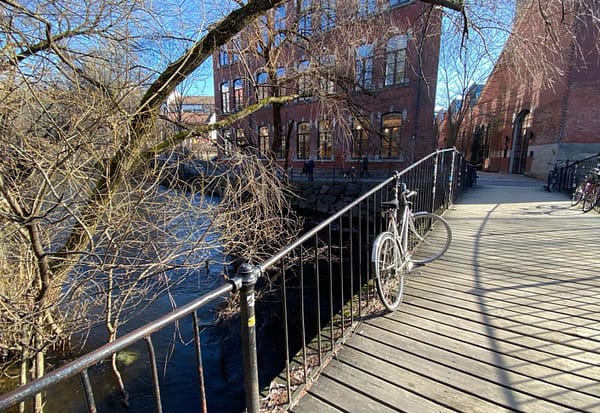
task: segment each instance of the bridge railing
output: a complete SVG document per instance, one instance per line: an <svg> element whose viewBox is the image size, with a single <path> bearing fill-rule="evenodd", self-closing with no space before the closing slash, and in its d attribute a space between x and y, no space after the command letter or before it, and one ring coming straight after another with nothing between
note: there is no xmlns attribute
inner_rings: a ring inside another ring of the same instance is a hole
<svg viewBox="0 0 600 413"><path fill-rule="evenodd" d="M600 167L600 152L599 154L574 161L567 160L565 165L559 169L559 174L558 185L560 191L572 192L581 179L583 179L590 170Z"/></svg>
<svg viewBox="0 0 600 413"><path fill-rule="evenodd" d="M442 213L469 187L475 183L476 174L474 168L466 162L460 153L454 150L443 150L432 154L382 182L305 233L299 238L266 261L253 267L266 278L279 280L274 288L280 296L281 307L278 313L281 323L280 343L258 344L258 359L268 357L273 348L282 349L284 361L280 375L268 383L262 383L261 409L269 411L279 408L288 408L295 403L295 398L318 374L335 352L338 347L356 326L358 320L378 309L379 303L372 280L371 249L373 241L385 224L380 212L381 202L390 198L396 179L406 183L410 189L418 190L413 209ZM268 337L259 337L260 342Z"/></svg>
<svg viewBox="0 0 600 413"><path fill-rule="evenodd" d="M193 324L198 376L188 379L197 381L202 412L207 409L204 387L201 340L197 311L209 303L238 290L240 297L241 339L243 356L246 411L251 412L287 408L294 404L294 396L313 380L362 317L377 310L378 303L373 283L370 256L372 242L384 225L379 205L390 196L392 186L397 178L418 192L413 209L443 213L475 180L475 171L455 149L436 152L380 183L332 216L324 220L267 260L255 265L245 264L241 266L237 277L221 287L164 316L49 373L43 377L0 396L0 412L27 400L71 376L80 376L88 411L93 412L97 410L88 370L114 354L140 341L146 341L155 410L162 413L161 389L152 335L167 326L187 321ZM268 280L269 289L258 300L255 296L254 285L259 280ZM268 318L270 334L255 334Z"/></svg>

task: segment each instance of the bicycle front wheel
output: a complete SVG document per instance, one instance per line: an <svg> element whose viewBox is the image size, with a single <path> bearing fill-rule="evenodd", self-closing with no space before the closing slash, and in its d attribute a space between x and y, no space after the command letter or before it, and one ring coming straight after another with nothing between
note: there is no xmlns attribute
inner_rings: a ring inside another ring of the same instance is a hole
<svg viewBox="0 0 600 413"><path fill-rule="evenodd" d="M390 311L395 311L401 304L404 286L406 269L402 259L402 255L399 246L391 232L382 232L377 237L374 244L373 259L375 267L375 271L377 290L379 297L386 308Z"/></svg>
<svg viewBox="0 0 600 413"><path fill-rule="evenodd" d="M597 205L600 200L600 185L597 185L589 191L585 196L583 200L583 206L582 208L584 213L586 213L593 209Z"/></svg>
<svg viewBox="0 0 600 413"><path fill-rule="evenodd" d="M438 258L446 252L449 247L452 237L451 228L445 219L435 214L427 212L418 212L411 215L408 230L408 250L411 255L411 261L416 264L424 264L432 261Z"/></svg>

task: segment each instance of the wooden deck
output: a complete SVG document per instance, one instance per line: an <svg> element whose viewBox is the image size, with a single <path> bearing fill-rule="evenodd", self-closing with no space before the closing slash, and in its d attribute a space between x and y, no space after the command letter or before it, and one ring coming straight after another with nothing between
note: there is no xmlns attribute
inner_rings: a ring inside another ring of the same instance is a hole
<svg viewBox="0 0 600 413"><path fill-rule="evenodd" d="M540 182L525 178L480 174L480 180L446 216L453 229L453 241L450 249L442 259L423 267L409 278L403 304L397 312L365 319L291 412L447 412L568 412L577 411L600 412L600 215L595 212L583 214L579 208L573 209L564 194L551 194L543 190Z"/></svg>

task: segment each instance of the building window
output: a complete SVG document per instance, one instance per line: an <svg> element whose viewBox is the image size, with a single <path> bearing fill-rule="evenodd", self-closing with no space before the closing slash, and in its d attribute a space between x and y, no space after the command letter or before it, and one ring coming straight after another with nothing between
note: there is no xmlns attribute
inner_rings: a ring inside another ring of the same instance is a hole
<svg viewBox="0 0 600 413"><path fill-rule="evenodd" d="M376 0L358 0L358 16L361 17L365 17L374 13L375 13L376 7Z"/></svg>
<svg viewBox="0 0 600 413"><path fill-rule="evenodd" d="M278 96L280 96L285 95L284 84L285 80L286 72L285 68L281 67L276 69L276 75L278 91L277 90Z"/></svg>
<svg viewBox="0 0 600 413"><path fill-rule="evenodd" d="M235 110L240 110L243 106L245 102L244 91L244 83L243 79L235 79L233 82L233 105Z"/></svg>
<svg viewBox="0 0 600 413"><path fill-rule="evenodd" d="M311 93L310 88L310 78L306 73L309 67L309 61L303 59L298 65L298 92L299 96L303 97L310 96Z"/></svg>
<svg viewBox="0 0 600 413"><path fill-rule="evenodd" d="M401 135L400 135L402 123L402 113L388 113L382 117L382 133L380 149L380 157L383 159L396 159L400 158L400 141Z"/></svg>
<svg viewBox="0 0 600 413"><path fill-rule="evenodd" d="M335 93L335 84L334 80L335 66L335 55L323 55L325 56L320 56L318 60L319 64L320 79L319 80L320 85L320 90L326 94L330 95Z"/></svg>
<svg viewBox="0 0 600 413"><path fill-rule="evenodd" d="M221 68L230 64L229 53L226 46L221 46L219 50L219 64Z"/></svg>
<svg viewBox="0 0 600 413"><path fill-rule="evenodd" d="M259 128L259 148L260 152L263 157L267 157L271 149L271 142L269 132L269 127L267 126L262 126L260 127Z"/></svg>
<svg viewBox="0 0 600 413"><path fill-rule="evenodd" d="M312 32L312 24L313 4L313 0L298 0L298 13L299 17L298 26L298 31L301 36L307 37L311 36Z"/></svg>
<svg viewBox="0 0 600 413"><path fill-rule="evenodd" d="M221 109L223 113L228 113L231 111L230 102L229 86L229 82L225 82L220 85L221 96Z"/></svg>
<svg viewBox="0 0 600 413"><path fill-rule="evenodd" d="M248 144L247 140L245 136L245 133L243 128L239 128L235 130L236 134L236 144L238 147L242 147L247 145Z"/></svg>
<svg viewBox="0 0 600 413"><path fill-rule="evenodd" d="M407 3L411 1L412 0L389 0L389 4L391 8L392 7Z"/></svg>
<svg viewBox="0 0 600 413"><path fill-rule="evenodd" d="M336 0L321 0L321 7L322 7L320 19L320 30L325 31L330 30L335 27L336 14L335 13L336 4Z"/></svg>
<svg viewBox="0 0 600 413"><path fill-rule="evenodd" d="M274 38L275 46L279 46L283 41L285 37L286 23L286 9L284 4L274 9L274 24L275 34Z"/></svg>
<svg viewBox="0 0 600 413"><path fill-rule="evenodd" d="M238 62L239 58L239 54L242 48L241 47L241 41L239 35L237 35L231 40L230 55L230 63L232 64Z"/></svg>
<svg viewBox="0 0 600 413"><path fill-rule="evenodd" d="M267 84L268 76L266 72L259 72L256 76L256 96L258 100L264 99L268 97L269 95L268 85Z"/></svg>
<svg viewBox="0 0 600 413"><path fill-rule="evenodd" d="M222 143L223 153L224 157L230 157L232 153L232 147L231 130L227 129L223 129L221 133L222 139Z"/></svg>
<svg viewBox="0 0 600 413"><path fill-rule="evenodd" d="M331 120L321 120L318 125L318 159L332 159L332 137Z"/></svg>
<svg viewBox="0 0 600 413"><path fill-rule="evenodd" d="M277 152L277 155L278 159L285 159L287 155L287 151L286 148L287 142L286 138L287 134L285 126L282 126L282 130L280 134L280 140L281 140L279 148Z"/></svg>
<svg viewBox="0 0 600 413"><path fill-rule="evenodd" d="M373 77L373 48L372 44L366 44L358 47L356 50L355 72L356 78L355 77L356 89L369 89L372 87Z"/></svg>
<svg viewBox="0 0 600 413"><path fill-rule="evenodd" d="M310 124L307 122L298 123L297 130L297 142L296 155L297 159L309 159L310 151Z"/></svg>
<svg viewBox="0 0 600 413"><path fill-rule="evenodd" d="M389 39L386 45L386 61L385 82L385 86L399 85L405 83L405 64L406 54L407 38L403 34Z"/></svg>
<svg viewBox="0 0 600 413"><path fill-rule="evenodd" d="M368 118L364 117L359 118L354 120L353 124L352 133L353 137L352 158L356 159L360 159L364 156L368 156L368 138L369 122Z"/></svg>

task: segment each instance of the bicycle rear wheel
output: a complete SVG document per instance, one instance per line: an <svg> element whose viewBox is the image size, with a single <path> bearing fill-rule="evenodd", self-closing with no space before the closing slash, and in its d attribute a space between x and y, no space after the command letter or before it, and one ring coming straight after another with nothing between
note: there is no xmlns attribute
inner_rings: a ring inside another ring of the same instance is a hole
<svg viewBox="0 0 600 413"><path fill-rule="evenodd" d="M427 212L418 212L411 215L408 231L408 250L411 255L411 261L417 264L424 264L432 261L438 258L446 252L449 247L452 236L451 228L445 219L435 214Z"/></svg>
<svg viewBox="0 0 600 413"><path fill-rule="evenodd" d="M584 194L585 182L581 182L576 188L572 194L571 203L572 207L577 205L581 202L584 197Z"/></svg>
<svg viewBox="0 0 600 413"><path fill-rule="evenodd" d="M377 290L379 297L386 308L390 311L395 311L401 304L404 286L406 267L402 260L402 254L393 234L390 232L382 232L377 237L374 244L373 259L375 266L375 271Z"/></svg>
<svg viewBox="0 0 600 413"><path fill-rule="evenodd" d="M597 205L600 200L600 185L597 185L589 191L585 196L583 200L583 206L582 208L584 213L586 213L593 209Z"/></svg>
<svg viewBox="0 0 600 413"><path fill-rule="evenodd" d="M550 172L548 176L547 183L547 190L550 192L556 191L558 188L558 180L556 175L554 172Z"/></svg>

